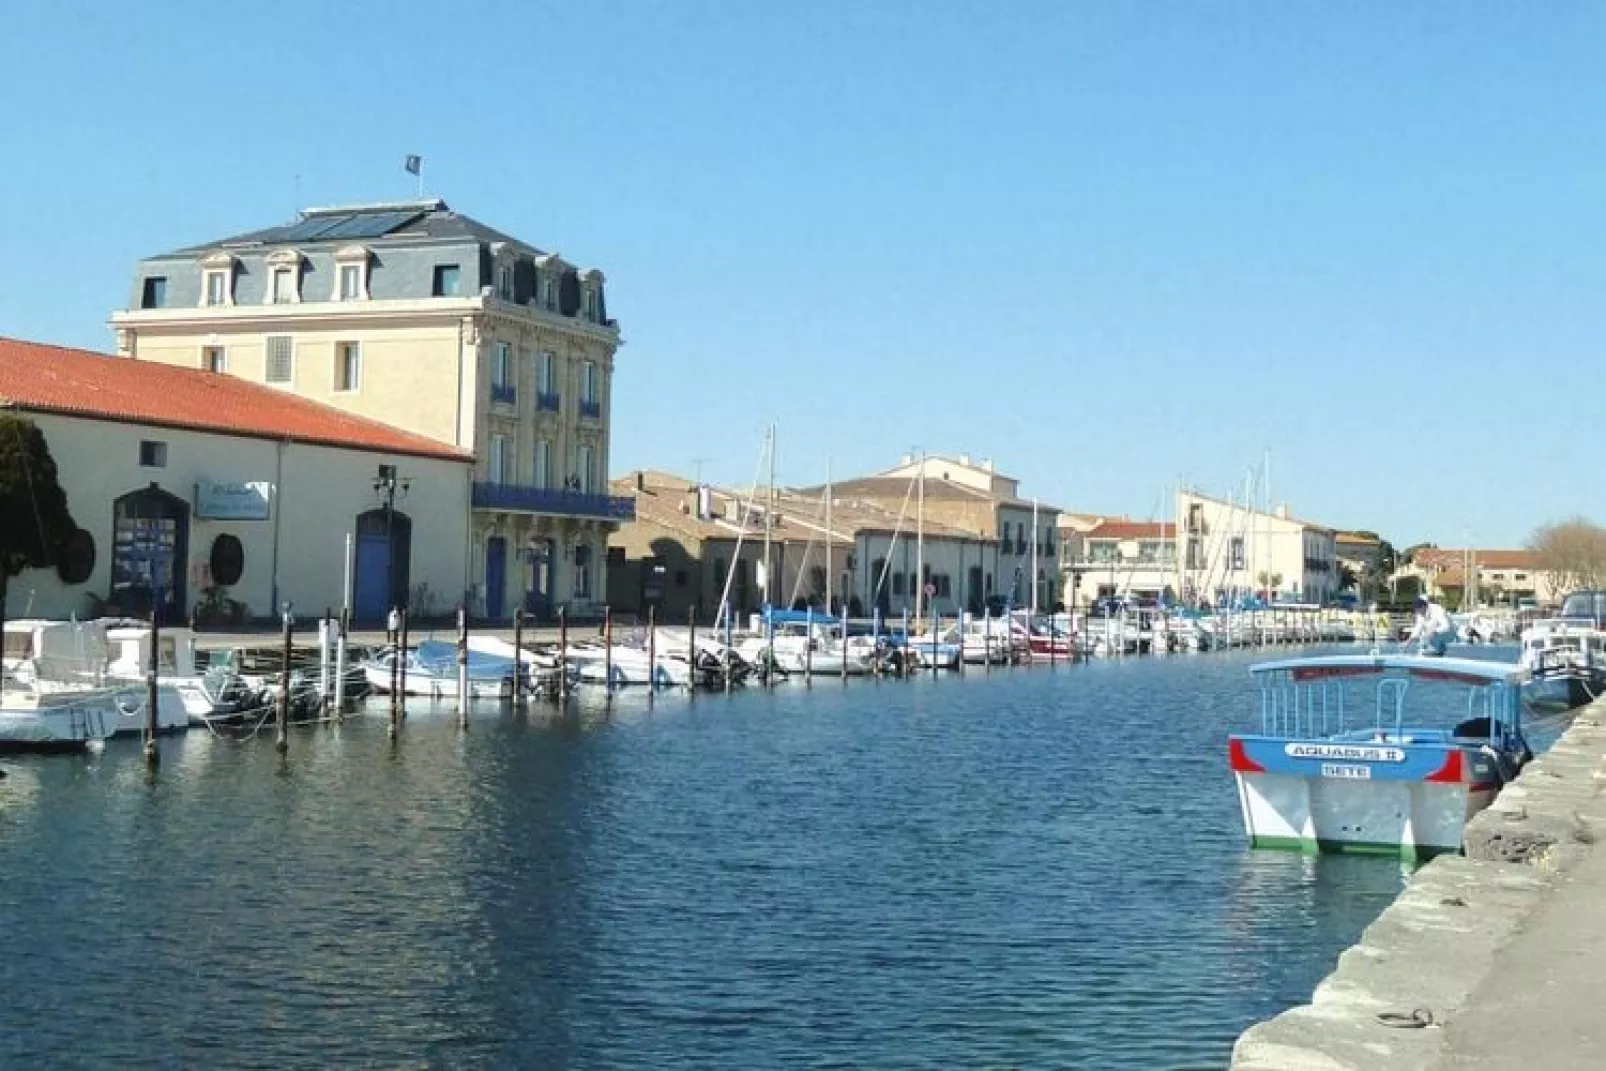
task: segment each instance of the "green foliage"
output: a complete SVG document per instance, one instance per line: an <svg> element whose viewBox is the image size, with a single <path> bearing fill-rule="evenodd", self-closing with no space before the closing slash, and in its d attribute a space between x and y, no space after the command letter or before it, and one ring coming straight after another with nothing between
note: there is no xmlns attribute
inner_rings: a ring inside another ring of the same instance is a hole
<svg viewBox="0 0 1606 1071"><path fill-rule="evenodd" d="M58 481L57 469L43 434L32 421L9 414L0 414L0 587L27 568L41 568L56 564L58 552L78 528L68 509L67 496Z"/></svg>

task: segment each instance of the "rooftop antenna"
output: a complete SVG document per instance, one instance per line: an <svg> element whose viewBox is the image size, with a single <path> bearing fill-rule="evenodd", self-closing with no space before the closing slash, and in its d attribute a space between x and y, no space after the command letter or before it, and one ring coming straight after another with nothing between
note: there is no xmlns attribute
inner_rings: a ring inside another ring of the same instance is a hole
<svg viewBox="0 0 1606 1071"><path fill-rule="evenodd" d="M695 457L690 459L694 467L694 483L698 486L702 486L702 469L704 462L713 459L704 457Z"/></svg>
<svg viewBox="0 0 1606 1071"><path fill-rule="evenodd" d="M300 206L302 202L302 176L298 173L293 176L293 194L292 219L299 218L300 210Z"/></svg>

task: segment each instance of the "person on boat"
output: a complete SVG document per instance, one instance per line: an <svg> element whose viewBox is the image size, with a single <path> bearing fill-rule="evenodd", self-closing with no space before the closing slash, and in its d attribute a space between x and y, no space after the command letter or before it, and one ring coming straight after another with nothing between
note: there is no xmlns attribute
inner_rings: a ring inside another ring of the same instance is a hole
<svg viewBox="0 0 1606 1071"><path fill-rule="evenodd" d="M1456 636L1456 629L1444 608L1424 595L1419 595L1415 602L1416 615L1413 627L1404 642L1405 648L1416 642L1421 653L1440 656L1444 655L1448 645Z"/></svg>

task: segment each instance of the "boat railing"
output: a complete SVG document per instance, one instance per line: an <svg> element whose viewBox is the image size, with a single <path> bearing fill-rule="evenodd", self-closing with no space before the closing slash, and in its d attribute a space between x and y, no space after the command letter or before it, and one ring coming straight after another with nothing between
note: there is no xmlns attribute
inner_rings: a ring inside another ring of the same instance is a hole
<svg viewBox="0 0 1606 1071"><path fill-rule="evenodd" d="M1316 680L1299 680L1286 671L1266 674L1262 682L1262 734L1289 739L1318 739L1345 734L1364 726L1352 725L1345 676L1341 674ZM1470 687L1467 697L1467 715L1462 727L1474 729L1466 735L1486 738L1498 749L1511 749L1521 742L1519 688L1500 680ZM1399 740L1405 733L1405 698L1413 680L1405 676L1384 676L1377 680L1371 730Z"/></svg>

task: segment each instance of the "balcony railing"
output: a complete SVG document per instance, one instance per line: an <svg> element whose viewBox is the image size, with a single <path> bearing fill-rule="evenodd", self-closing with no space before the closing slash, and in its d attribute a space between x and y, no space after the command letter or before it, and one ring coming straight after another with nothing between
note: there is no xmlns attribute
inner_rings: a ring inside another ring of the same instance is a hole
<svg viewBox="0 0 1606 1071"><path fill-rule="evenodd" d="M579 404L579 412L582 417L596 419L600 419L601 411L600 401L582 399Z"/></svg>
<svg viewBox="0 0 1606 1071"><path fill-rule="evenodd" d="M475 508L569 516L593 517L625 521L634 520L634 497L584 493L580 491L480 482L473 485L472 503Z"/></svg>
<svg viewBox="0 0 1606 1071"><path fill-rule="evenodd" d="M540 410L557 412L560 408L561 396L557 393L550 393L542 392L537 394L537 408Z"/></svg>
<svg viewBox="0 0 1606 1071"><path fill-rule="evenodd" d="M492 383L490 389L491 402L517 406L517 386L510 383L504 384Z"/></svg>

